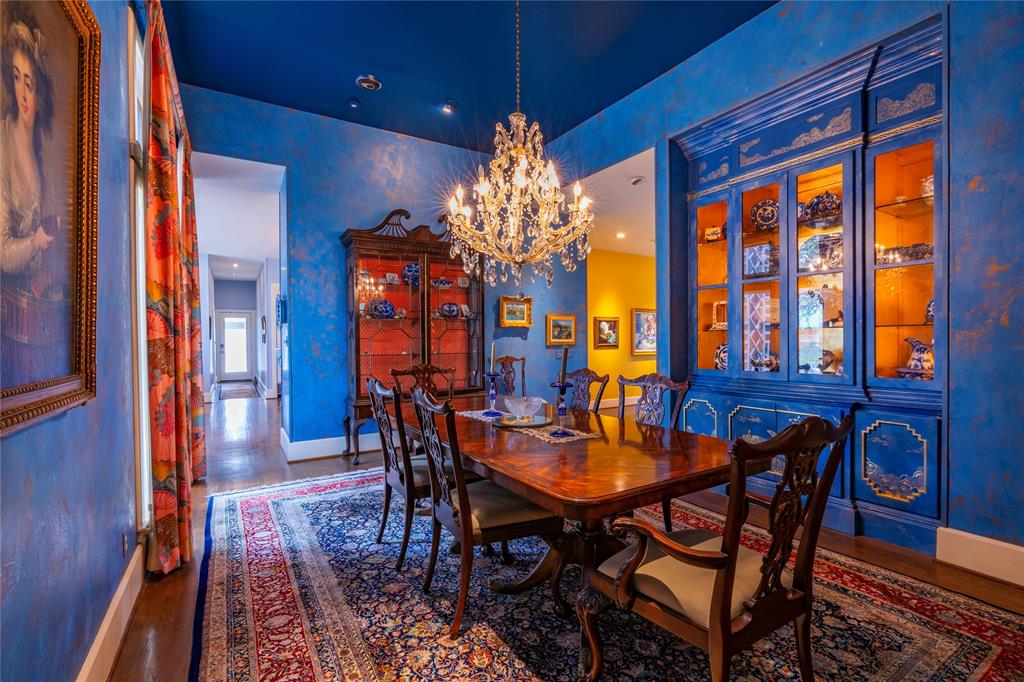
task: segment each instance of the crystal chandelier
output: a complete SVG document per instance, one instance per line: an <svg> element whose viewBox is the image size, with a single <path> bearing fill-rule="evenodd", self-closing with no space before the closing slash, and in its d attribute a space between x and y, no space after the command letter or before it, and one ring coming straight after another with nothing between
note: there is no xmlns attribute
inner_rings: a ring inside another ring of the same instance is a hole
<svg viewBox="0 0 1024 682"><path fill-rule="evenodd" d="M537 121L527 127L526 117L520 112L520 31L519 0L516 0L516 111L509 115L509 130L496 123L495 154L489 165L489 175L485 177L483 165L478 167L477 181L472 190L478 221L472 222L473 209L463 202L465 195L463 188L458 186L448 202L447 224L451 238L451 253L453 257L461 255L466 273L476 272L483 257L483 277L490 286L507 281L510 273L515 284L520 284L523 266L530 265L531 281L542 276L550 287L553 277L552 260L557 253L565 270L572 272L590 251L589 234L592 225L591 198L584 196L579 181L574 184L572 203L566 212L566 203L554 165L543 158L543 138Z"/></svg>

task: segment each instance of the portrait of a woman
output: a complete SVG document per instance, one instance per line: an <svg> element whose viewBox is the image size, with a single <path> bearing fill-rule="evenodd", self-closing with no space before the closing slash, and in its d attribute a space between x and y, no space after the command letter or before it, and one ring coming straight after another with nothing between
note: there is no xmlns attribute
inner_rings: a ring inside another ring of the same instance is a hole
<svg viewBox="0 0 1024 682"><path fill-rule="evenodd" d="M0 342L0 386L9 387L46 380L71 373L72 264L66 206L67 188L72 180L70 159L62 159L54 143L55 93L60 87L49 64L46 36L30 6L20 6L21 11L4 17L3 32L0 138L0 308Z"/></svg>

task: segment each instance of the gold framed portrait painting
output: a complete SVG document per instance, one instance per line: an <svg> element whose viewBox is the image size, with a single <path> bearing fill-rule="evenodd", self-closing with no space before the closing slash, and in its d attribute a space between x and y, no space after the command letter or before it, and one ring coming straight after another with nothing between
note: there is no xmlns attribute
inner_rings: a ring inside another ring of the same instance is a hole
<svg viewBox="0 0 1024 682"><path fill-rule="evenodd" d="M0 81L0 434L4 435L89 401L96 393L95 345L100 31L88 3L69 1L3 2L0 7L2 77Z"/></svg>
<svg viewBox="0 0 1024 682"><path fill-rule="evenodd" d="M515 296L499 296L499 327L532 327L532 298L521 295Z"/></svg>
<svg viewBox="0 0 1024 682"><path fill-rule="evenodd" d="M568 315L550 314L546 316L546 342L548 346L571 345L576 345L576 315Z"/></svg>
<svg viewBox="0 0 1024 682"><path fill-rule="evenodd" d="M593 328L594 349L614 349L619 347L620 321L619 317L594 317L593 323L594 329Z"/></svg>

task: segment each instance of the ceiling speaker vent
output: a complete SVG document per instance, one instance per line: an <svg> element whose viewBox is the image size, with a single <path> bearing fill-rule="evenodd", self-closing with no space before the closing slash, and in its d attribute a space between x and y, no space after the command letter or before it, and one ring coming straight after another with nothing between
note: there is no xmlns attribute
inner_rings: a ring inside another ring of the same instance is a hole
<svg viewBox="0 0 1024 682"><path fill-rule="evenodd" d="M377 91L382 88L382 84L376 77L371 74L366 75L361 75L356 79L356 83L362 88L369 91Z"/></svg>

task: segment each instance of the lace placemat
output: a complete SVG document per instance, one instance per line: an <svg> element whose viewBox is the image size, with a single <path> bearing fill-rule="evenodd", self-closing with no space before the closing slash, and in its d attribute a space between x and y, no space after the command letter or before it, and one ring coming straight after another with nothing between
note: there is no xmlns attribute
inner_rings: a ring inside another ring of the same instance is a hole
<svg viewBox="0 0 1024 682"><path fill-rule="evenodd" d="M600 434L583 432L578 430L559 426L555 423L547 426L535 428L517 428L509 430L531 436L548 443L557 444L596 438L600 438ZM499 417L484 416L485 410L478 410L474 411L466 411L457 413L461 416L480 421L491 422L498 418L511 415L503 412Z"/></svg>

